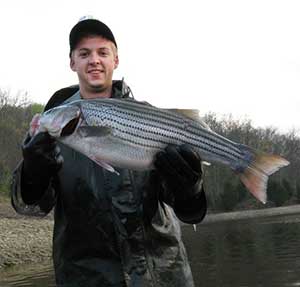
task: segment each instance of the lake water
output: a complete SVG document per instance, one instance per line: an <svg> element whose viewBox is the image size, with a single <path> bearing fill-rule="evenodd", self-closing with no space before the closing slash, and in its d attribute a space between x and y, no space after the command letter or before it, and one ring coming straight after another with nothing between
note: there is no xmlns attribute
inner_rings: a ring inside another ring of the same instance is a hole
<svg viewBox="0 0 300 287"><path fill-rule="evenodd" d="M196 287L261 287L273 287L300 286L300 215L285 216L253 219L252 220L230 221L218 223L198 225L197 232L191 227L183 227L183 233L194 276ZM16 286L23 287L41 287L54 286L53 271L50 263L30 266L21 266L0 272L0 287L7 287Z"/></svg>

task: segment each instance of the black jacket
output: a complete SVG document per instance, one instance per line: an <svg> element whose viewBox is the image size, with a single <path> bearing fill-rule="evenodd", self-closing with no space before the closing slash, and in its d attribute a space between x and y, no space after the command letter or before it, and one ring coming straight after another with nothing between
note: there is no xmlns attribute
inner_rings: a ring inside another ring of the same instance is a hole
<svg viewBox="0 0 300 287"><path fill-rule="evenodd" d="M65 146L60 145L61 151L64 158L64 164L58 175L49 182L48 189L43 193L43 197L36 200L35 204L26 205L22 199L21 181L26 179L22 177L22 161L14 172L12 190L12 204L19 213L34 215L46 214L55 206L55 221L53 241L53 255L57 286L83 286L88 287L105 286L170 286L175 287L194 286L191 272L182 240L180 225L177 217L184 221L196 223L201 221L204 217L206 212L206 199L203 191L196 209L188 211L183 214L172 209L163 196L162 187L155 172L140 172L129 170L118 170L120 175L108 172L83 155ZM78 90L78 85L57 91L49 101L45 109L49 109L62 103ZM118 81L113 84L113 97L129 97L129 91L123 82Z"/></svg>

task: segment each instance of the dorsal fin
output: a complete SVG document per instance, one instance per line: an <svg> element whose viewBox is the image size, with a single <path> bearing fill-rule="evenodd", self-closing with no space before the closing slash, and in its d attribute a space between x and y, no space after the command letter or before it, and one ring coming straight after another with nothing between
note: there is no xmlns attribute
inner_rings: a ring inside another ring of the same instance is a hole
<svg viewBox="0 0 300 287"><path fill-rule="evenodd" d="M210 127L203 121L199 115L199 110L195 109L167 109L170 111L178 113L193 120L198 122L204 128L210 130Z"/></svg>
<svg viewBox="0 0 300 287"><path fill-rule="evenodd" d="M199 121L200 117L199 116L199 111L196 109L177 109L173 108L175 109L167 109L169 110L183 115L193 120L198 121Z"/></svg>

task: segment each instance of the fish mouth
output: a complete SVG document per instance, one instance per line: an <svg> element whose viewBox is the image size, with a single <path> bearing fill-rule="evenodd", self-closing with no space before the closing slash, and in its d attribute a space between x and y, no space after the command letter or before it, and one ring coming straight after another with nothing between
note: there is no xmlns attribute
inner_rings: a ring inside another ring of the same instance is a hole
<svg viewBox="0 0 300 287"><path fill-rule="evenodd" d="M79 116L72 119L63 127L61 131L61 135L59 136L63 137L68 136L74 133L79 125L80 123L80 116Z"/></svg>

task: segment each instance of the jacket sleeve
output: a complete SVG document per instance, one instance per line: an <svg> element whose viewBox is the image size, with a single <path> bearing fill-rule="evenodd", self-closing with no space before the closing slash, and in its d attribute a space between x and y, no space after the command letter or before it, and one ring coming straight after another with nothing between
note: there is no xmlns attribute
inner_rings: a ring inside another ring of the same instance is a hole
<svg viewBox="0 0 300 287"><path fill-rule="evenodd" d="M58 193L59 187L59 183L58 176L52 178L45 186L42 190L29 180L25 178L25 176L22 171L23 169L23 159L17 166L13 173L12 179L11 190L11 199L12 205L17 212L21 214L35 216L43 216L49 213L55 204ZM78 90L78 86L72 86L60 90L55 93L50 99L45 107L45 111L59 105L64 101L71 96Z"/></svg>
<svg viewBox="0 0 300 287"><path fill-rule="evenodd" d="M175 201L174 195L173 191L168 189L164 187L160 180L159 176L156 176L157 185L156 189L158 190L159 198L162 201L172 207L178 219L183 222L189 224L196 224L201 222L204 218L206 214L207 210L207 202L206 197L203 186L201 191L193 197L185 201Z"/></svg>

